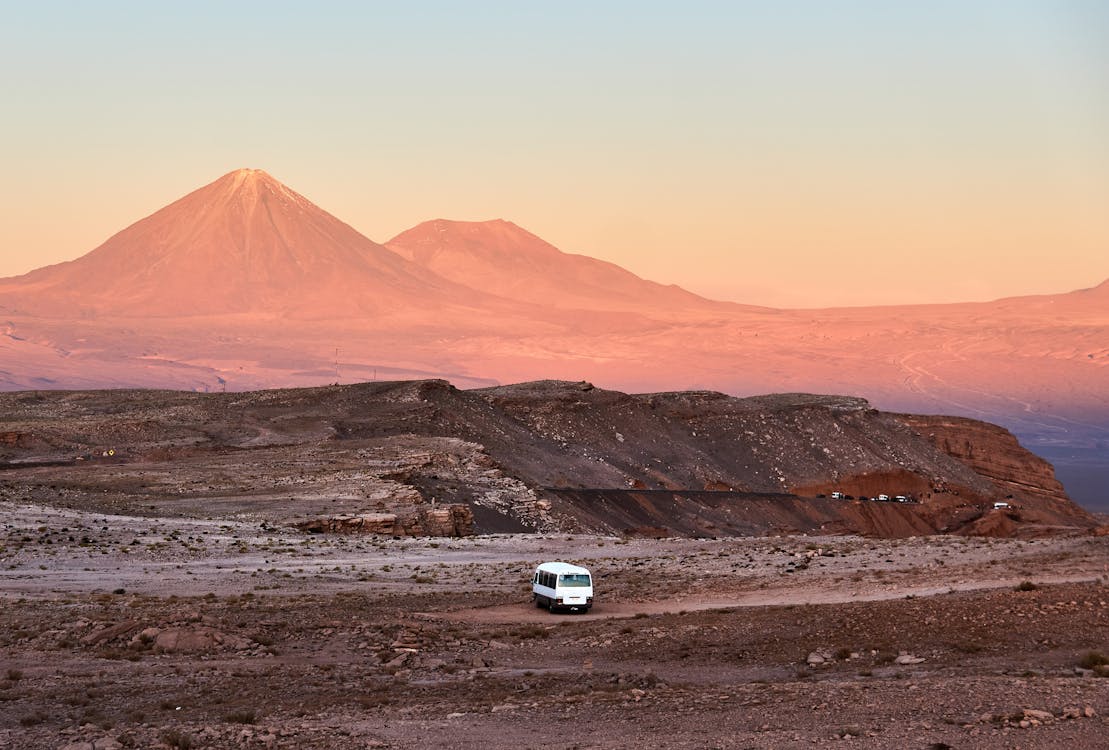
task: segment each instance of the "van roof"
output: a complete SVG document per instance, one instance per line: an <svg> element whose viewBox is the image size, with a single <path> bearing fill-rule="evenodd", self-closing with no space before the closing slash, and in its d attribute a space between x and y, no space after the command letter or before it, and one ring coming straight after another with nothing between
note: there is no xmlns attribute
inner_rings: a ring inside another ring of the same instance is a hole
<svg viewBox="0 0 1109 750"><path fill-rule="evenodd" d="M546 562L539 565L537 569L553 573L558 575L571 574L589 574L589 569L563 562Z"/></svg>

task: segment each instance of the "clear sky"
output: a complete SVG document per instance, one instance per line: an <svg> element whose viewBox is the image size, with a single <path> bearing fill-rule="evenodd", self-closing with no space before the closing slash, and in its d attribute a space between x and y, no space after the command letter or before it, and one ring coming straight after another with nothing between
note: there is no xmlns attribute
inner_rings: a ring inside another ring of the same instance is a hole
<svg viewBox="0 0 1109 750"><path fill-rule="evenodd" d="M236 167L262 168L379 242L425 219L510 219L564 249L611 260L641 275L715 297L782 307L967 300L1089 287L1109 278L1109 2L1098 0L875 2L380 2L0 2L0 150L0 276L82 255L125 226Z"/></svg>

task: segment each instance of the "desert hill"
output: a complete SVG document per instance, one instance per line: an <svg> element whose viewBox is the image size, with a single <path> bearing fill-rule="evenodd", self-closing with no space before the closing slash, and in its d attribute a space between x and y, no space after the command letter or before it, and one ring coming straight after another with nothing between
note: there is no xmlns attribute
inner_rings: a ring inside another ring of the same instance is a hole
<svg viewBox="0 0 1109 750"><path fill-rule="evenodd" d="M382 380L442 378L469 387L548 379L589 382L624 391L712 390L739 395L782 392L845 393L892 411L959 415L1001 424L1038 449L1103 451L1109 436L1109 284L1075 292L963 304L776 310L708 301L672 286L647 281L606 262L562 252L510 222L427 222L380 246L260 170L237 170L142 219L82 258L0 281L0 389L143 388L231 391ZM845 305L865 300L865 290L844 290Z"/></svg>
<svg viewBox="0 0 1109 750"><path fill-rule="evenodd" d="M940 531L1018 535L1090 528L1094 520L1069 500L1047 464L1028 454L1007 431L967 419L952 423L875 411L862 399L798 394L741 399L707 391L631 395L578 383L548 381L461 391L442 380L428 380L221 394L154 391L0 393L0 489L6 499L96 508L111 512L258 519L281 523L408 516L436 507L460 506L477 519L477 530L590 530L606 532L714 536L789 531L907 536ZM863 500L883 494L909 496L917 502L899 504ZM997 501L1010 502L1012 509L993 510ZM832 500L834 490L852 497Z"/></svg>

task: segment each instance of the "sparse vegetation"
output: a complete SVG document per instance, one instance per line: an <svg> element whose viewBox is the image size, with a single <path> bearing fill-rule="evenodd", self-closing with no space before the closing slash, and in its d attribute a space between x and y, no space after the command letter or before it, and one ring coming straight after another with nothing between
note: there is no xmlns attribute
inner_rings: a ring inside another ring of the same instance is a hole
<svg viewBox="0 0 1109 750"><path fill-rule="evenodd" d="M256 712L251 709L239 709L225 714L223 718L225 722L230 723L253 725L256 721Z"/></svg>
<svg viewBox="0 0 1109 750"><path fill-rule="evenodd" d="M1109 677L1109 656L1102 652L1095 650L1091 650L1082 656L1078 664L1080 668L1091 670L1100 677Z"/></svg>
<svg viewBox="0 0 1109 750"><path fill-rule="evenodd" d="M193 740L190 735L177 729L168 729L161 732L160 737L163 743L176 750L190 750L193 746Z"/></svg>

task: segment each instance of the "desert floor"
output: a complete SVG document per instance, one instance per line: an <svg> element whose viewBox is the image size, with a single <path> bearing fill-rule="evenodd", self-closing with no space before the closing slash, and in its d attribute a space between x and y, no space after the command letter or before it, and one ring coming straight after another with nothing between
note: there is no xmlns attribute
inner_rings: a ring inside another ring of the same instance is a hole
<svg viewBox="0 0 1109 750"><path fill-rule="evenodd" d="M163 517L138 518L0 501L0 747L21 748L563 748L805 748L825 744L869 748L1109 748L1109 667L1097 666L1109 653L1109 537L1071 537L1028 541L930 537L895 540L805 536L698 540L635 540L579 535L520 535L451 539L313 536L256 523ZM596 576L597 603L589 614L551 614L532 605L528 580L535 563L556 558L589 566Z"/></svg>

